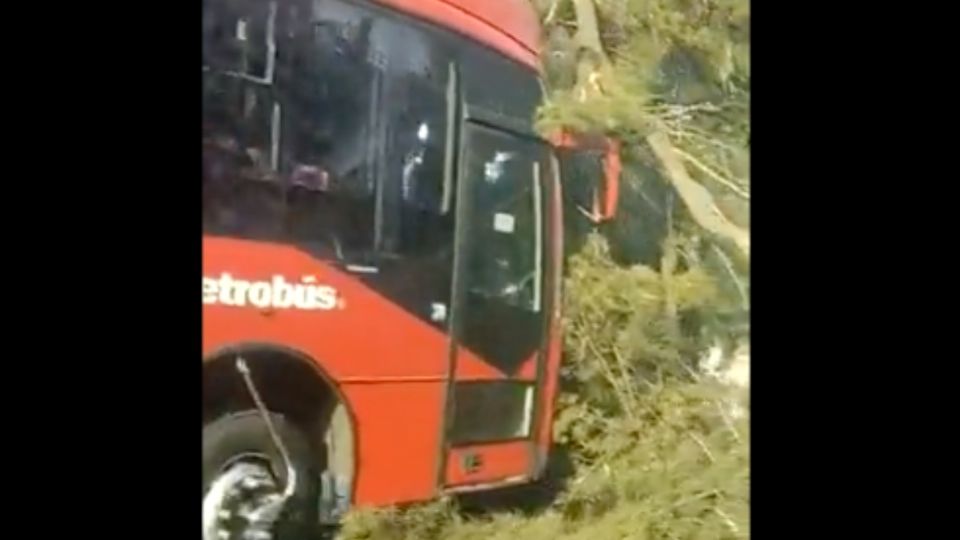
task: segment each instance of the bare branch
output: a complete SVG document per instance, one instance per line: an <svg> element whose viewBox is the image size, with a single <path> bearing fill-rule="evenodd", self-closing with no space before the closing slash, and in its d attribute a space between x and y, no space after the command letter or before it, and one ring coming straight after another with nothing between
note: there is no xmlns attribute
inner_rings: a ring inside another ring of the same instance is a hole
<svg viewBox="0 0 960 540"><path fill-rule="evenodd" d="M722 107L712 103L706 102L687 105L667 104L663 104L650 107L650 112L664 117L679 117L684 118L699 112L720 112Z"/></svg>
<svg viewBox="0 0 960 540"><path fill-rule="evenodd" d="M740 536L740 530L732 519L718 507L714 507L715 513L723 519L725 523L734 535Z"/></svg>
<svg viewBox="0 0 960 540"><path fill-rule="evenodd" d="M723 404L719 402L714 402L724 423L727 428L733 436L737 443L741 443L741 438L738 431L734 425L732 420L726 412Z"/></svg>
<svg viewBox="0 0 960 540"><path fill-rule="evenodd" d="M742 229L731 222L717 207L709 191L690 177L680 156L665 134L659 131L648 135L646 139L652 150L660 162L666 175L687 207L695 221L704 229L718 236L732 241L748 260L749 258L750 242L749 231Z"/></svg>
<svg viewBox="0 0 960 540"><path fill-rule="evenodd" d="M548 26L553 23L559 8L561 4L564 0L553 0L553 1L543 21L543 26Z"/></svg>
<svg viewBox="0 0 960 540"><path fill-rule="evenodd" d="M714 136L704 131L689 125L684 125L684 123L675 119L669 120L663 120L663 124L670 129L665 129L669 135L675 139L696 141L703 144L713 146L727 152L737 152L741 149L718 139Z"/></svg>
<svg viewBox="0 0 960 540"><path fill-rule="evenodd" d="M577 22L577 30L575 38L579 46L589 50L597 54L603 61L607 61L607 57L604 51L600 37L599 25L594 0L573 0L574 4Z"/></svg>
<svg viewBox="0 0 960 540"><path fill-rule="evenodd" d="M699 437L691 431L687 431L687 435L701 448L711 463L715 463L716 459L714 455L704 441Z"/></svg>
<svg viewBox="0 0 960 540"><path fill-rule="evenodd" d="M745 190L720 174L694 156L679 148L673 147L676 153L716 181L730 190L743 199L749 201L751 195Z"/></svg>
<svg viewBox="0 0 960 540"><path fill-rule="evenodd" d="M673 219L673 196L670 192L666 206L667 216L667 233L662 245L661 268L661 278L663 293L663 304L664 316L672 339L678 339L680 331L679 327L678 310L673 283L674 273L677 263L677 245Z"/></svg>
<svg viewBox="0 0 960 540"><path fill-rule="evenodd" d="M724 251L720 247L715 244L711 244L712 248L718 256L737 287L738 292L741 298L741 308L746 311L750 309L749 302L749 298L746 292L745 288L734 269L733 263Z"/></svg>

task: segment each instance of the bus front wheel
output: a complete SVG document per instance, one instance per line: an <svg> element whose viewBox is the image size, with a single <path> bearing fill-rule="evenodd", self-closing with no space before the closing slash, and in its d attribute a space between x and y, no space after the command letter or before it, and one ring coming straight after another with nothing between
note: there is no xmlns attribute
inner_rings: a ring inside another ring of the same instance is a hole
<svg viewBox="0 0 960 540"><path fill-rule="evenodd" d="M203 540L288 540L310 538L317 527L317 503L320 490L319 477L313 464L313 454L307 439L301 432L281 415L271 414L270 419L289 456L295 477L295 491L286 502L278 517L271 519L269 508L279 500L288 480L286 465L280 451L276 448L267 426L258 410L226 415L204 426L203 433Z"/></svg>

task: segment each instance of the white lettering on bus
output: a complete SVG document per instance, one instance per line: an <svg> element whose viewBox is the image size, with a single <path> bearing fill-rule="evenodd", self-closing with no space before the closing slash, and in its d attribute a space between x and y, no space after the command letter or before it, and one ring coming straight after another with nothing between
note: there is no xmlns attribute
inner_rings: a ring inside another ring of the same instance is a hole
<svg viewBox="0 0 960 540"><path fill-rule="evenodd" d="M274 275L270 281L252 281L235 278L230 273L222 273L218 278L203 276L202 283L202 296L204 305L221 305L235 307L246 307L309 310L330 310L344 307L344 302L339 297L337 290L330 286L317 284L315 276L304 276L299 283L290 283L282 275Z"/></svg>

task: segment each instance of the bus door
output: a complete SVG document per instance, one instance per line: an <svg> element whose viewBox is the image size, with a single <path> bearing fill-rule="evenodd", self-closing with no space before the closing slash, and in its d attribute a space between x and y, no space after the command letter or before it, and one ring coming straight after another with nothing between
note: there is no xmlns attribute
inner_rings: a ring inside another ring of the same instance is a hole
<svg viewBox="0 0 960 540"><path fill-rule="evenodd" d="M533 437L542 368L548 307L545 301L546 211L551 185L548 174L551 163L548 147L535 140L467 121L463 124L457 198L456 255L451 330L453 342L452 373L448 395L442 484L447 487L518 481L529 476L537 465Z"/></svg>

